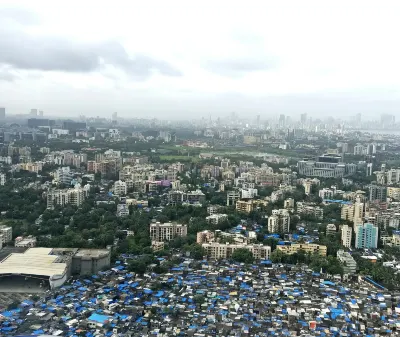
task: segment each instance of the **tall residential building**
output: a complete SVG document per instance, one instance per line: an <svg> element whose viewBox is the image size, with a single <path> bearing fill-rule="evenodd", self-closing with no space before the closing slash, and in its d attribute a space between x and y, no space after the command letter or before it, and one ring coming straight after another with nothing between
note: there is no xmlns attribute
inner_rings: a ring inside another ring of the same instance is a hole
<svg viewBox="0 0 400 337"><path fill-rule="evenodd" d="M152 241L163 242L172 240L177 237L183 237L187 236L187 225L178 224L174 223L166 223L162 224L158 222L150 224L150 236Z"/></svg>
<svg viewBox="0 0 400 337"><path fill-rule="evenodd" d="M357 224L362 223L364 207L364 204L358 201L357 200L354 204L354 215L353 220L354 224Z"/></svg>
<svg viewBox="0 0 400 337"><path fill-rule="evenodd" d="M275 213L268 217L268 231L271 233L288 233L290 228L290 217L288 213L281 214L277 214Z"/></svg>
<svg viewBox="0 0 400 337"><path fill-rule="evenodd" d="M80 206L83 202L86 196L86 190L78 185L74 187L76 188L66 189L49 190L47 193L47 209L53 209L56 204L62 206L69 204L77 206Z"/></svg>
<svg viewBox="0 0 400 337"><path fill-rule="evenodd" d="M344 247L349 248L351 247L352 233L352 229L350 226L346 225L342 225L341 228L341 242Z"/></svg>
<svg viewBox="0 0 400 337"><path fill-rule="evenodd" d="M4 244L8 242L12 241L12 227L4 226L6 225L1 225L0 228L0 240L2 244Z"/></svg>
<svg viewBox="0 0 400 337"><path fill-rule="evenodd" d="M343 205L341 211L341 219L343 220L347 220L352 222L355 224L362 223L363 213L364 209L364 205L365 204L358 201L353 204L351 204Z"/></svg>
<svg viewBox="0 0 400 337"><path fill-rule="evenodd" d="M236 200L237 202L240 198L240 192L237 190L227 191L227 201L226 205L228 206L232 206L236 204Z"/></svg>
<svg viewBox="0 0 400 337"><path fill-rule="evenodd" d="M4 186L6 182L6 174L2 173L0 173L0 186Z"/></svg>
<svg viewBox="0 0 400 337"><path fill-rule="evenodd" d="M366 155L367 153L367 148L360 144L356 144L358 145L354 146L354 155Z"/></svg>
<svg viewBox="0 0 400 337"><path fill-rule="evenodd" d="M5 109L4 107L0 107L0 119L5 119L6 114Z"/></svg>
<svg viewBox="0 0 400 337"><path fill-rule="evenodd" d="M387 197L387 190L386 186L380 186L375 184L371 184L369 188L369 201L378 201L382 202L386 201Z"/></svg>
<svg viewBox="0 0 400 337"><path fill-rule="evenodd" d="M362 248L373 248L371 249L377 248L378 242L378 227L370 223L366 223L364 224L360 224L356 225L355 229L356 235L355 244L355 248L359 249Z"/></svg>
<svg viewBox="0 0 400 337"><path fill-rule="evenodd" d="M373 172L372 170L373 168L373 163L368 163L366 169L366 176L371 176Z"/></svg>
<svg viewBox="0 0 400 337"><path fill-rule="evenodd" d="M71 171L69 166L65 167L58 168L55 172L54 177L57 181L58 183L66 185L70 185L72 180L73 180L73 174Z"/></svg>
<svg viewBox="0 0 400 337"><path fill-rule="evenodd" d="M253 244L249 245L245 244L226 244L215 242L207 243L202 244L203 249L205 250L208 257L212 259L227 259L231 258L235 250L240 249L246 249L250 251L253 255L256 260L263 259L269 259L271 252L271 247L260 244Z"/></svg>
<svg viewBox="0 0 400 337"><path fill-rule="evenodd" d="M113 190L114 194L118 196L123 196L127 194L127 183L123 181L119 180L114 183Z"/></svg>

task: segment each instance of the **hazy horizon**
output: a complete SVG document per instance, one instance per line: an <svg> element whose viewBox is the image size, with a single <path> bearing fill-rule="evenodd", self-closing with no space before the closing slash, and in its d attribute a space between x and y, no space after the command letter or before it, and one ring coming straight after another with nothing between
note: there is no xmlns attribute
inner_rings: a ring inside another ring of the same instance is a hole
<svg viewBox="0 0 400 337"><path fill-rule="evenodd" d="M400 3L393 1L384 2L360 1L327 3L319 1L282 1L278 3L263 1L204 1L196 3L174 0L166 2L156 1L116 1L109 3L86 1L51 2L39 1L1 1L0 9L0 107L6 107L6 114L25 114L32 108L44 111L45 115L78 117L80 115L110 117L115 110L120 117L172 119L195 118L201 116L226 117L232 112L251 118L283 114L297 118L302 112L312 116L347 118L359 112L368 120L382 113L398 114L400 107L400 50L395 44L400 25L397 18L400 8Z"/></svg>

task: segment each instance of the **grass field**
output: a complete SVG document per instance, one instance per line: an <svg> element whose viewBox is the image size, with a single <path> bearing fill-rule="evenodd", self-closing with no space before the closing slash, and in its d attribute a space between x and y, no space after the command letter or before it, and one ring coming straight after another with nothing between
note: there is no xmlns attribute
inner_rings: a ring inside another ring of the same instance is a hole
<svg viewBox="0 0 400 337"><path fill-rule="evenodd" d="M177 155L161 155L160 158L160 160L171 161L169 160L186 161L197 162L201 159L197 156L193 156Z"/></svg>

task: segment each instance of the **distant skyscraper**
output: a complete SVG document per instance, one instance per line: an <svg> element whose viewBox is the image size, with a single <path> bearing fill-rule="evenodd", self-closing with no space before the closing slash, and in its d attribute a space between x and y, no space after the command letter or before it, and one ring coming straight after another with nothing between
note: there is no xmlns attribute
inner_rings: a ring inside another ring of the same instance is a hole
<svg viewBox="0 0 400 337"><path fill-rule="evenodd" d="M38 112L38 110L36 109L31 109L30 114L32 116L37 116Z"/></svg>
<svg viewBox="0 0 400 337"><path fill-rule="evenodd" d="M355 233L356 231L355 247L356 249L367 248L377 248L378 240L378 227L370 223L364 223L366 224L362 224L356 225L356 228Z"/></svg>
<svg viewBox="0 0 400 337"><path fill-rule="evenodd" d="M44 114L43 111L39 111L39 116L42 117L43 117Z"/></svg>
<svg viewBox="0 0 400 337"><path fill-rule="evenodd" d="M279 117L279 124L280 126L284 126L285 124L286 118L284 114L281 114Z"/></svg>
<svg viewBox="0 0 400 337"><path fill-rule="evenodd" d="M387 126L392 126L395 122L395 116L390 114L382 114L381 117L381 122L382 126L386 127Z"/></svg>
<svg viewBox="0 0 400 337"><path fill-rule="evenodd" d="M301 124L306 124L307 122L307 113L303 113L303 115L302 113L300 118L301 120Z"/></svg>
<svg viewBox="0 0 400 337"><path fill-rule="evenodd" d="M116 121L118 117L118 113L116 112L115 111L112 115L112 120L115 121Z"/></svg>
<svg viewBox="0 0 400 337"><path fill-rule="evenodd" d="M5 108L4 107L0 107L0 119L4 119L5 117Z"/></svg>
<svg viewBox="0 0 400 337"><path fill-rule="evenodd" d="M256 121L258 126L260 123L260 115L257 115Z"/></svg>
<svg viewBox="0 0 400 337"><path fill-rule="evenodd" d="M355 122L357 123L361 123L361 113L357 113L355 116Z"/></svg>

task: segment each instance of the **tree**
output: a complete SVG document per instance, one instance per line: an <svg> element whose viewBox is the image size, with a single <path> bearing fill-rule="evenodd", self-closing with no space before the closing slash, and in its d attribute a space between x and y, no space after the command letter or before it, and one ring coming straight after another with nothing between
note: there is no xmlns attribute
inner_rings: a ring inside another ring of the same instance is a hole
<svg viewBox="0 0 400 337"><path fill-rule="evenodd" d="M197 304L201 305L202 304L205 302L205 297L202 295L198 294L193 297L193 301Z"/></svg>
<svg viewBox="0 0 400 337"><path fill-rule="evenodd" d="M198 244L195 244L191 245L186 245L183 250L190 253L190 257L196 260L202 260L203 258L206 254L206 252L202 246Z"/></svg>
<svg viewBox="0 0 400 337"><path fill-rule="evenodd" d="M134 272L138 274L143 275L146 271L146 265L143 260L137 259L135 259L129 262L128 269L129 271Z"/></svg>
<svg viewBox="0 0 400 337"><path fill-rule="evenodd" d="M281 263L283 261L285 254L280 250L277 249L271 253L271 261L274 263Z"/></svg>
<svg viewBox="0 0 400 337"><path fill-rule="evenodd" d="M235 250L232 255L232 259L238 262L245 263L251 264L254 260L254 258L252 252L247 249L243 248L239 248Z"/></svg>

